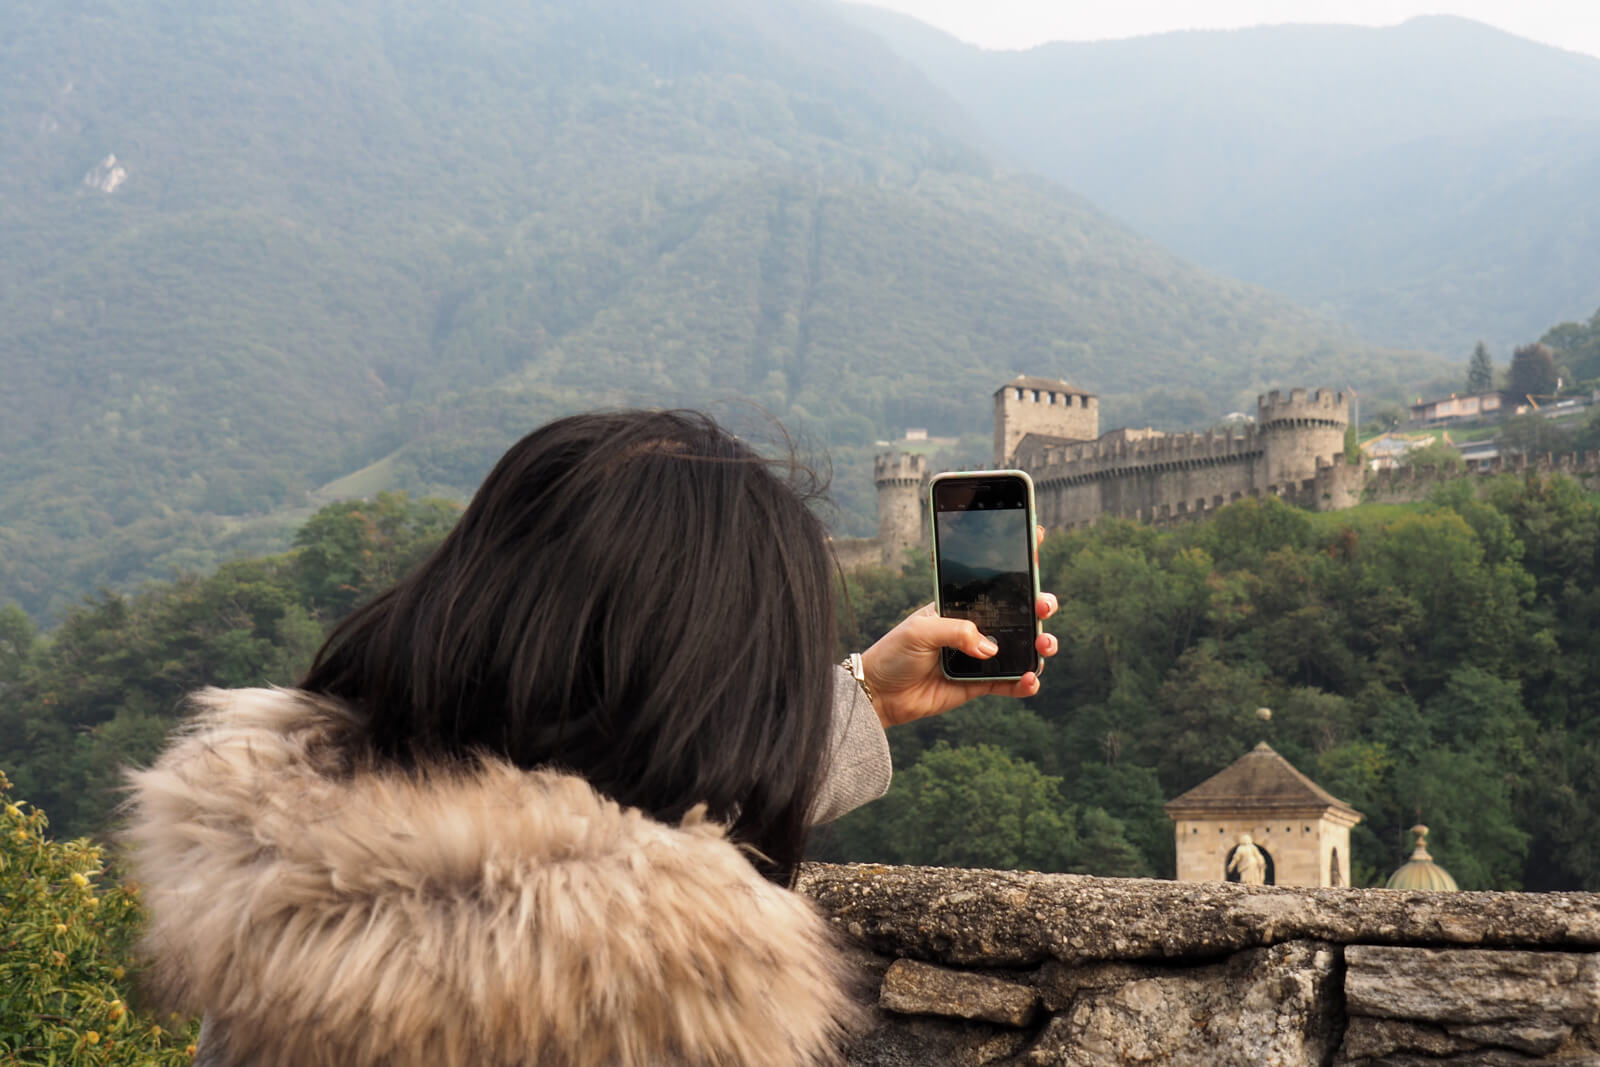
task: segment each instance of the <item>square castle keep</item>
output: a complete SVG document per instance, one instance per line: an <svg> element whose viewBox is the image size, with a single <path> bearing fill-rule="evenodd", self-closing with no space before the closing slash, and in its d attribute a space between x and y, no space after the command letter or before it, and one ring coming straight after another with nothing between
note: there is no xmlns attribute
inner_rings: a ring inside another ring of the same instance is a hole
<svg viewBox="0 0 1600 1067"><path fill-rule="evenodd" d="M1159 524L1195 519L1245 497L1277 496L1317 510L1338 510L1360 502L1365 468L1343 460L1348 402L1345 394L1327 389L1276 391L1258 397L1256 423L1219 431L1171 433L1151 428L1099 431L1098 397L1061 380L1020 375L994 390L994 467L1026 470L1034 481L1039 521L1051 530L1076 528L1110 515ZM930 473L923 455L895 451L876 456L875 477L878 499L878 537L840 540L833 545L845 570L874 565L900 566L908 550L927 545L924 486Z"/></svg>

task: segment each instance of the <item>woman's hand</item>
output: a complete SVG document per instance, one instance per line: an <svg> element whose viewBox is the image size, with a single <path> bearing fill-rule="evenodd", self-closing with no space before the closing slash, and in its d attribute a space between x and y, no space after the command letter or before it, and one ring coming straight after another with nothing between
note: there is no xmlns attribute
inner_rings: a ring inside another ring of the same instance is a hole
<svg viewBox="0 0 1600 1067"><path fill-rule="evenodd" d="M1018 681L958 682L945 678L941 666L941 650L948 646L979 659L989 659L999 650L971 621L940 617L931 603L909 616L862 654L863 668L880 722L887 727L946 712L977 696L993 694L1025 698L1039 692L1040 682L1035 672L1028 672ZM1039 619L1047 619L1057 610L1058 602L1054 594L1041 593L1035 606ZM1054 657L1060 645L1052 634L1040 634L1035 645L1041 657Z"/></svg>

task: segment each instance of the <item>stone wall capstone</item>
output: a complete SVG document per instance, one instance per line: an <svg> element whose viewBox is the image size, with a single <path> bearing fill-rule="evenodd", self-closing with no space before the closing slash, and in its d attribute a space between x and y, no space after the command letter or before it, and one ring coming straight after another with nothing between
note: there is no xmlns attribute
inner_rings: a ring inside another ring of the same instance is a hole
<svg viewBox="0 0 1600 1067"><path fill-rule="evenodd" d="M1300 889L1008 872L862 865L807 865L798 884L850 943L872 1006L872 1028L854 1040L848 1062L859 1067L1001 1064L1340 1065L1535 1064L1600 1065L1600 894L1434 893L1368 889Z"/></svg>

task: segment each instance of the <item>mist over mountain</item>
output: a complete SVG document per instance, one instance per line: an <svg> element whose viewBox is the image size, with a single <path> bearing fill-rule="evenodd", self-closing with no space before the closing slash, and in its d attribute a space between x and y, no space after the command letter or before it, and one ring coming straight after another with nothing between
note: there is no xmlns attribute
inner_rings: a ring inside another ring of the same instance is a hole
<svg viewBox="0 0 1600 1067"><path fill-rule="evenodd" d="M1126 223L1207 267L1268 286L1353 325L1370 341L1460 354L1484 338L1499 352L1535 338L1552 323L1586 318L1600 303L1600 211L1592 192L1600 185L1600 59L1536 44L1474 22L1447 16L1416 18L1396 27L1296 26L1171 33L1119 41L1051 44L1023 52L983 52L905 16L849 4L840 10L877 33L951 95L1011 160L1055 178Z"/></svg>
<svg viewBox="0 0 1600 1067"><path fill-rule="evenodd" d="M911 424L953 433L983 428L993 387L1019 370L1065 377L1104 394L1107 417L1199 423L1247 402L1256 390L1305 382L1401 386L1433 369L1421 357L1398 360L1279 296L1198 269L1048 182L995 169L963 111L873 35L808 0L461 0L286 0L13 0L0 10L0 537L0 597L45 614L89 590L281 545L312 489L359 469L359 493L386 487L469 492L499 449L551 415L602 405L756 403L843 457Z"/></svg>

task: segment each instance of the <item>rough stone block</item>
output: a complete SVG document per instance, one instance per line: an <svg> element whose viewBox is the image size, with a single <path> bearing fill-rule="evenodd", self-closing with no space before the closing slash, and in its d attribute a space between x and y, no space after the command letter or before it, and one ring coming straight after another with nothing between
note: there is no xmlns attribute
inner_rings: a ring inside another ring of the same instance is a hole
<svg viewBox="0 0 1600 1067"><path fill-rule="evenodd" d="M1295 890L1233 885L936 868L806 865L797 883L842 930L880 952L957 965L1001 967L1034 966L1052 958L1070 963L1219 957L1240 949L1299 940L1360 944L1458 944L1478 947L1600 949L1600 895L1551 893L1439 893L1344 889Z"/></svg>
<svg viewBox="0 0 1600 1067"><path fill-rule="evenodd" d="M988 1021L1016 1027L1024 1026L1032 1020L1039 1003L1038 992L1031 986L977 974L964 973L909 960L898 960L889 967L882 984L879 1003L882 1008L899 1013L933 1015Z"/></svg>
<svg viewBox="0 0 1600 1067"><path fill-rule="evenodd" d="M1352 1060L1338 1059L1335 1067L1539 1067L1544 1064L1553 1067L1600 1067L1600 1057L1582 1055L1574 1056L1563 1055L1557 1058L1530 1057L1521 1053L1505 1050L1482 1048L1443 1057L1435 1057L1423 1054L1400 1052L1380 1057Z"/></svg>
<svg viewBox="0 0 1600 1067"><path fill-rule="evenodd" d="M1567 1024L1589 1023L1600 1017L1600 957L1593 953L1572 953L1416 948L1356 945L1346 948L1345 992L1349 1014L1450 1024L1472 1024L1511 1021L1557 1020Z"/></svg>
<svg viewBox="0 0 1600 1067"><path fill-rule="evenodd" d="M1081 992L1111 989L1159 973L1156 968L1122 963L1103 963L1073 966L1050 960L1041 969L1037 977L1037 983L1045 1008L1053 1012L1067 1008Z"/></svg>
<svg viewBox="0 0 1600 1067"><path fill-rule="evenodd" d="M983 1023L963 1022L878 1012L876 1025L854 1042L848 1050L846 1062L852 1067L974 1067L1011 1062L1032 1037L1027 1032Z"/></svg>
<svg viewBox="0 0 1600 1067"><path fill-rule="evenodd" d="M1539 1055L1551 1053L1564 1045L1574 1030L1570 1025L1546 1018L1449 1028L1450 1033L1483 1046L1496 1046Z"/></svg>
<svg viewBox="0 0 1600 1067"><path fill-rule="evenodd" d="M1128 1063L1158 1063L1175 1067L1252 1067L1265 1064L1297 1065L1327 1062L1335 1050L1338 953L1326 944L1300 942L1243 952L1221 964L1167 971L1110 989L1079 992L1070 1010L1055 1016L1023 1058L1027 1064L1080 1066Z"/></svg>
<svg viewBox="0 0 1600 1067"><path fill-rule="evenodd" d="M1441 1028L1407 1021L1356 1016L1350 1018L1337 1062L1341 1064L1390 1055L1397 1052L1423 1053L1432 1056L1443 1056L1475 1049L1479 1044L1467 1038L1454 1036Z"/></svg>

